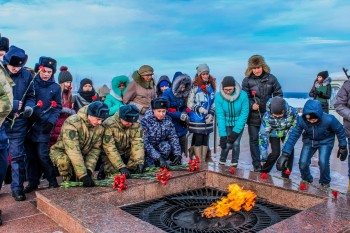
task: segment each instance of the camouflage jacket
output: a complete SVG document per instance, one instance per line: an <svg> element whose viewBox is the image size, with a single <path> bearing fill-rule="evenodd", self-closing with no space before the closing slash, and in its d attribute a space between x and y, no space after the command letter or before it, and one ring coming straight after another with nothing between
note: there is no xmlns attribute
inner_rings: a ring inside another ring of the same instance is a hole
<svg viewBox="0 0 350 233"><path fill-rule="evenodd" d="M286 101L286 111L283 117L279 118L272 117L270 106L271 106L271 99L268 100L267 105L266 111L262 119L262 123L261 124L259 134L259 147L261 154L261 160L266 161L268 156L269 139L270 137L285 138L284 140L285 142L289 132L297 123L298 113L295 107L289 106Z"/></svg>
<svg viewBox="0 0 350 233"><path fill-rule="evenodd" d="M105 133L103 139L103 148L108 158L114 167L118 170L126 166L131 169L135 170L138 164L144 164L144 143L142 130L138 121L129 127L126 127L121 123L118 112L112 116L106 119L103 124L105 128ZM128 160L127 165L125 165L122 158L126 159Z"/></svg>
<svg viewBox="0 0 350 233"><path fill-rule="evenodd" d="M13 98L12 87L15 85L13 81L9 76L4 68L0 62L0 126L2 125L6 117L8 116L12 109L13 105Z"/></svg>
<svg viewBox="0 0 350 233"><path fill-rule="evenodd" d="M65 153L70 159L74 169L76 176L80 179L87 174L87 169L94 171L97 161L101 152L102 137L104 132L104 127L101 125L94 127L89 123L87 116L87 107L89 106L85 106L79 110L77 114L71 116L66 119L62 127L57 143L52 146L50 152L50 157L54 158L59 155Z"/></svg>

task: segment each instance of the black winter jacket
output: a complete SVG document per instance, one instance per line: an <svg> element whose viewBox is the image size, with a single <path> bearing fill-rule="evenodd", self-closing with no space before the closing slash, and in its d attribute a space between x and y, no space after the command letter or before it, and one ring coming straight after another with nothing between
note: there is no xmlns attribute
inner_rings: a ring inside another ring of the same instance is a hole
<svg viewBox="0 0 350 233"><path fill-rule="evenodd" d="M248 77L245 77L242 82L242 89L247 92L249 100L250 108L250 112L248 118L247 125L260 126L261 122L261 119L266 111L266 106L268 99L277 96L283 97L283 93L280 85L277 79L274 75L265 72L260 76L258 77L253 74ZM259 110L252 110L252 106L256 101L259 105ZM260 110L260 116L258 115ZM255 93L255 95L252 94Z"/></svg>

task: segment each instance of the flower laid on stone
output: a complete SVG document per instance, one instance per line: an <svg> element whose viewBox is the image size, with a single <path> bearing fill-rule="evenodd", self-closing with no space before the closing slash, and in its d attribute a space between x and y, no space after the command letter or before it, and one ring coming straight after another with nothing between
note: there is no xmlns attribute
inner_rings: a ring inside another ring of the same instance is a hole
<svg viewBox="0 0 350 233"><path fill-rule="evenodd" d="M200 161L200 160L199 156L195 156L195 159L190 159L188 163L188 171L192 172L195 171L200 171L199 165Z"/></svg>
<svg viewBox="0 0 350 233"><path fill-rule="evenodd" d="M267 173L262 173L260 176L260 178L265 179L267 178Z"/></svg>
<svg viewBox="0 0 350 233"><path fill-rule="evenodd" d="M92 99L94 102L97 98L97 96L95 94L93 97L92 95Z"/></svg>
<svg viewBox="0 0 350 233"><path fill-rule="evenodd" d="M187 107L186 109L186 113L190 113L191 111L191 109Z"/></svg>
<svg viewBox="0 0 350 233"><path fill-rule="evenodd" d="M161 173L156 173L156 178L162 185L166 185L169 179L174 175L171 174L173 173L167 170L169 169L165 168L159 168L159 172Z"/></svg>
<svg viewBox="0 0 350 233"><path fill-rule="evenodd" d="M234 174L235 171L234 168L232 168L228 171L232 174Z"/></svg>
<svg viewBox="0 0 350 233"><path fill-rule="evenodd" d="M334 198L337 198L338 194L338 191L334 190L332 190L332 196L333 194Z"/></svg>
<svg viewBox="0 0 350 233"><path fill-rule="evenodd" d="M304 182L300 184L300 190L306 190L306 184Z"/></svg>
<svg viewBox="0 0 350 233"><path fill-rule="evenodd" d="M287 170L285 170L285 174L288 175L292 174L291 173L289 169L287 167Z"/></svg>
<svg viewBox="0 0 350 233"><path fill-rule="evenodd" d="M117 189L119 193L120 192L123 192L121 191L126 190L128 185L125 183L126 179L126 175L124 174L120 175L122 176L115 175L117 176L114 176L114 181L112 185L113 189Z"/></svg>

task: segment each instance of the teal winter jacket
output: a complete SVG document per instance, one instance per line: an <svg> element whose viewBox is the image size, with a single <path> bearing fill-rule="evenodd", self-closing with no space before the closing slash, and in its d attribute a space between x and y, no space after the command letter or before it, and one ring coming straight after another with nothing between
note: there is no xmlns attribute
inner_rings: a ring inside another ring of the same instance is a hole
<svg viewBox="0 0 350 233"><path fill-rule="evenodd" d="M109 110L109 115L111 116L115 114L119 109L119 107L123 105L123 96L125 93L129 83L130 82L128 77L123 75L119 76L117 76L112 79L112 91L111 89L110 94L107 95L105 100L104 103L108 106ZM123 91L122 92L119 88L119 86L121 82L123 82L125 83L125 87Z"/></svg>
<svg viewBox="0 0 350 233"><path fill-rule="evenodd" d="M235 90L230 96L224 93L221 85L220 88L220 92L217 93L215 99L216 112L216 116L218 127L220 137L227 136L226 130L226 126L232 126L233 128L232 130L237 133L241 133L244 128L245 124L246 124L249 113L249 101L247 93L241 89L241 86L236 82Z"/></svg>

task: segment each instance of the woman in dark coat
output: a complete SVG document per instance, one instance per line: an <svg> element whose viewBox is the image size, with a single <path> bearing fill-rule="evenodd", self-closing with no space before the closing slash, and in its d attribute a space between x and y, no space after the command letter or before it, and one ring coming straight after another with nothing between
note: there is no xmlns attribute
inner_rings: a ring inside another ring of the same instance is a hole
<svg viewBox="0 0 350 233"><path fill-rule="evenodd" d="M260 171L260 156L259 143L258 141L259 137L259 133L261 122L263 116L266 111L266 105L269 99L269 98L277 96L283 97L283 93L280 85L276 77L270 73L270 68L265 62L264 58L259 55L254 55L248 59L248 67L245 73L245 77L242 83L242 88L248 95L250 107L250 111L247 122L248 126L249 139L250 145L250 149L254 171Z"/></svg>
<svg viewBox="0 0 350 233"><path fill-rule="evenodd" d="M320 101L322 106L322 111L326 113L329 113L329 104L328 102L331 96L331 89L332 91L331 84L331 77L329 77L328 71L323 71L318 73L318 74L311 90L309 93L309 96L314 98L316 100Z"/></svg>
<svg viewBox="0 0 350 233"><path fill-rule="evenodd" d="M80 108L90 104L91 102L100 100L100 98L98 94L95 90L93 86L93 83L91 79L85 78L86 79L82 79L80 83L80 87L77 94L74 99L74 108L75 112L78 112Z"/></svg>

